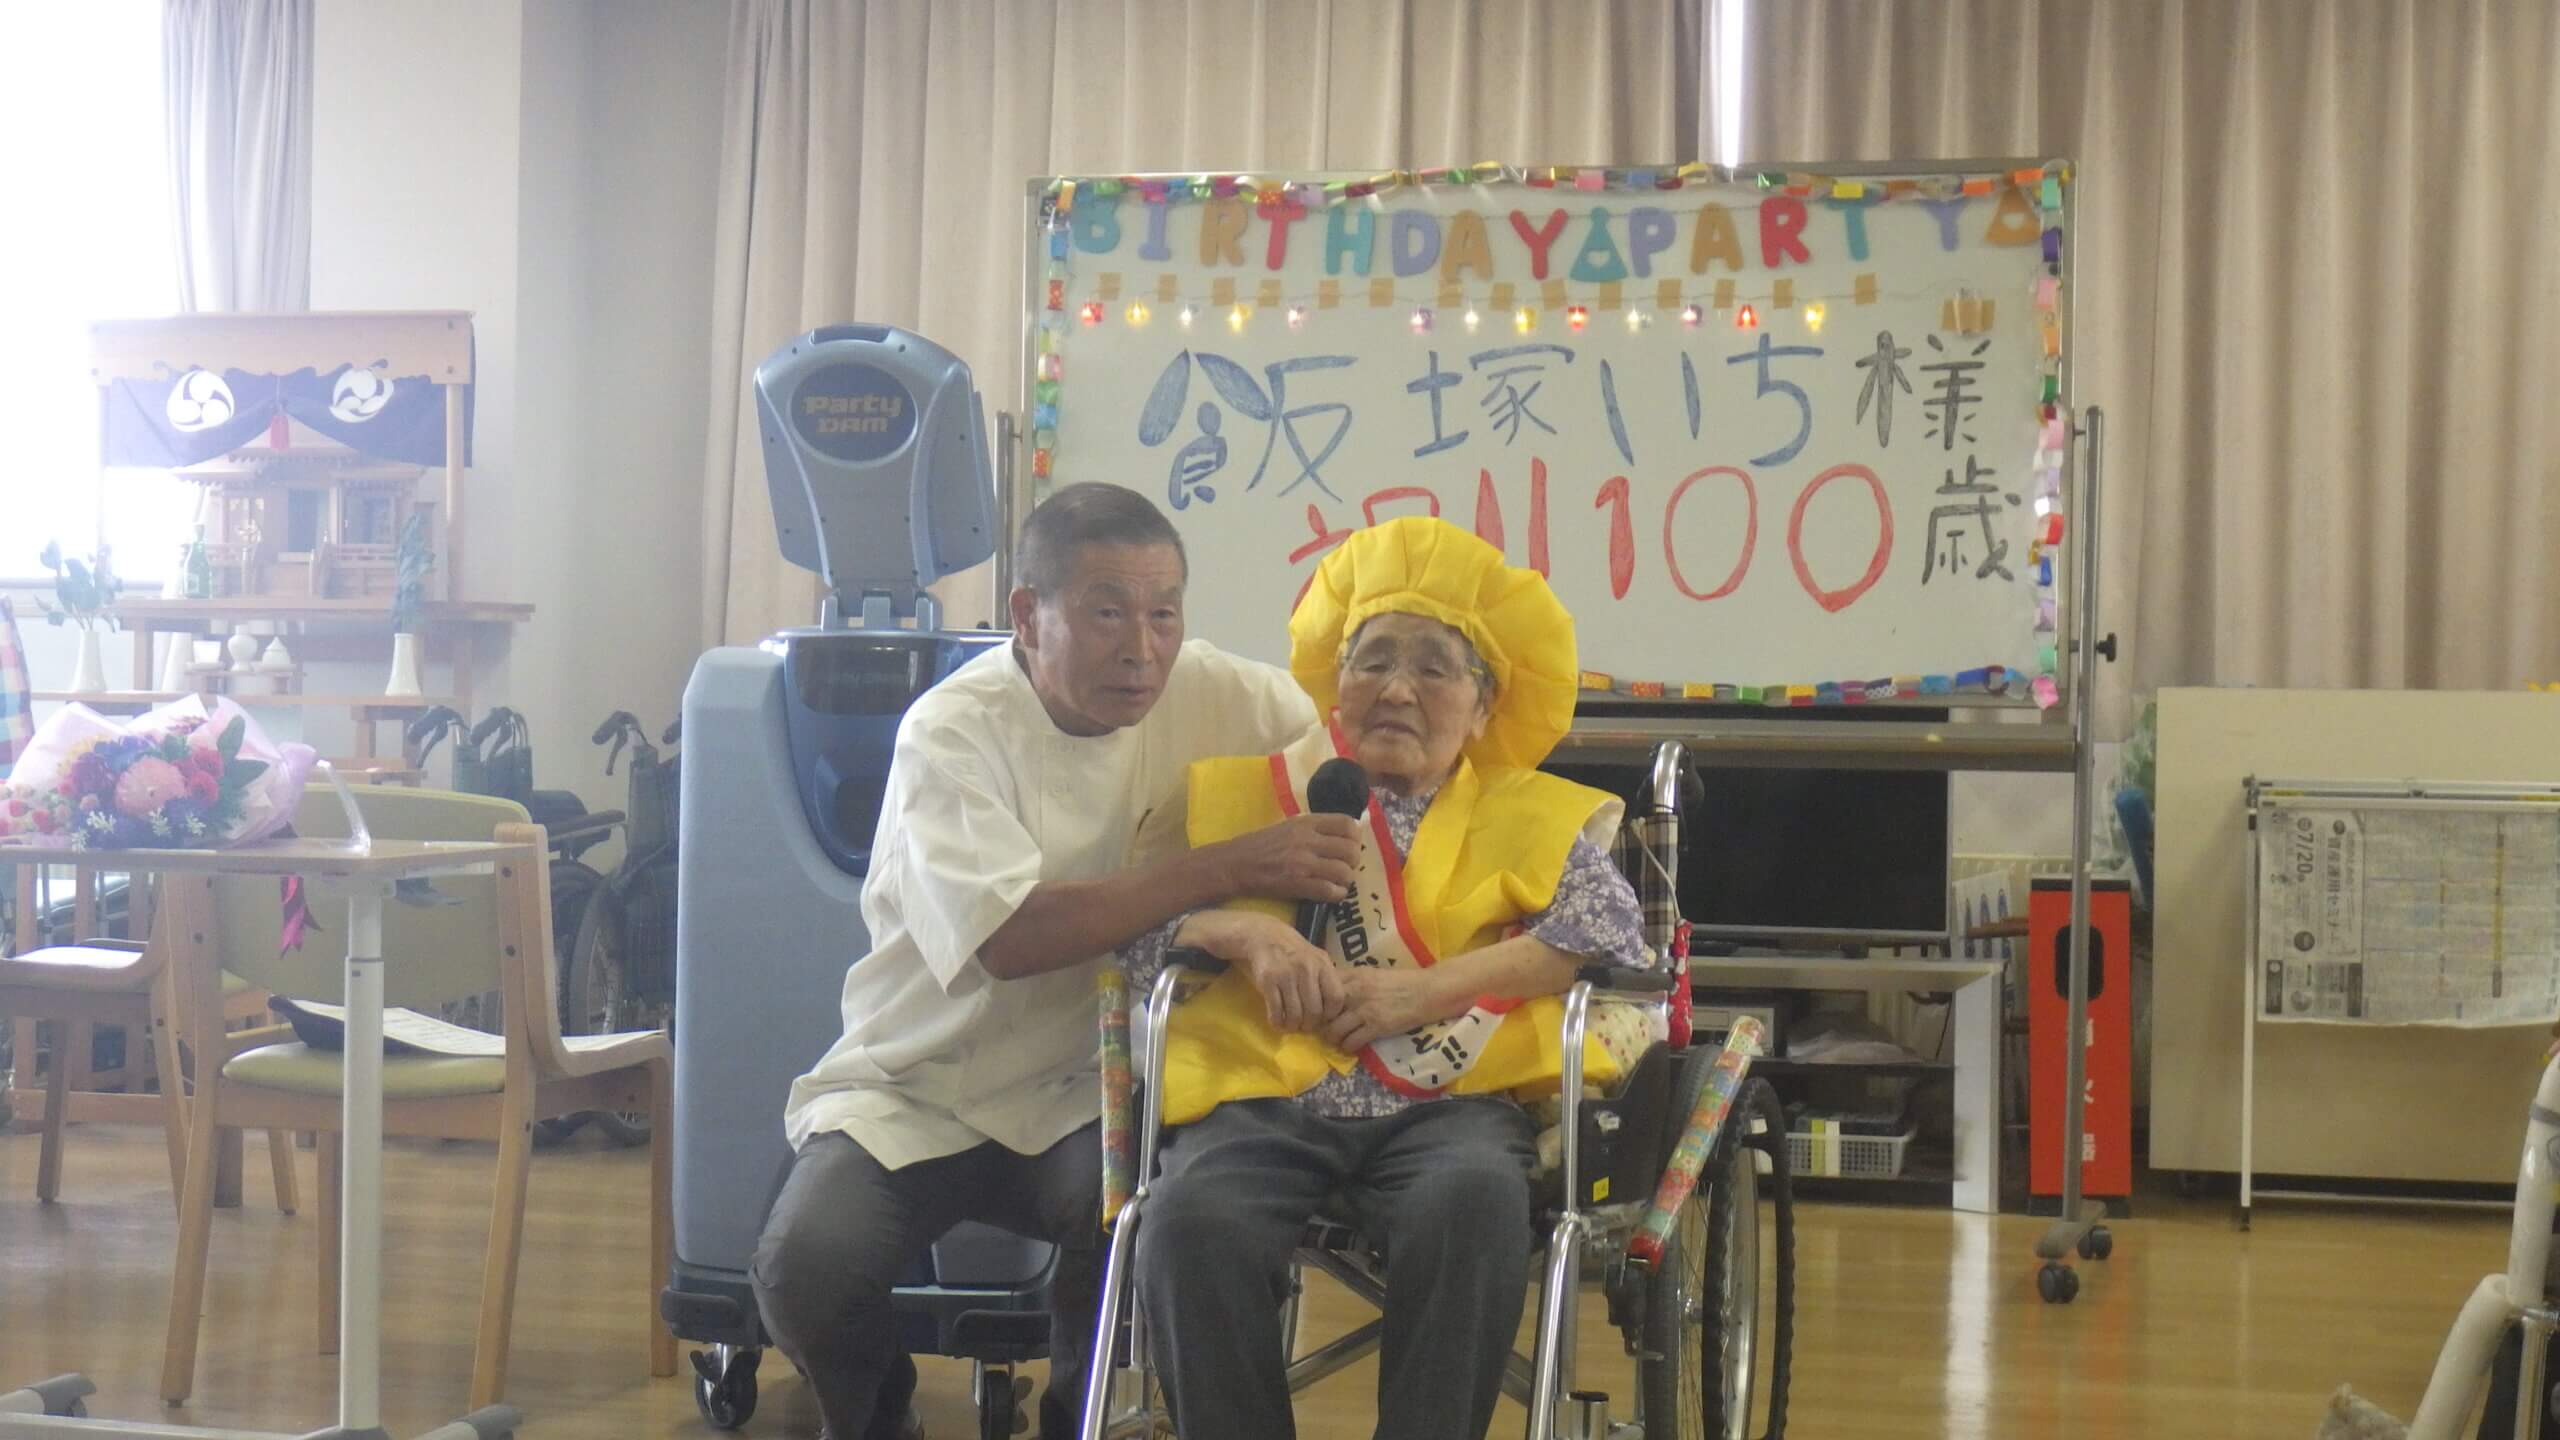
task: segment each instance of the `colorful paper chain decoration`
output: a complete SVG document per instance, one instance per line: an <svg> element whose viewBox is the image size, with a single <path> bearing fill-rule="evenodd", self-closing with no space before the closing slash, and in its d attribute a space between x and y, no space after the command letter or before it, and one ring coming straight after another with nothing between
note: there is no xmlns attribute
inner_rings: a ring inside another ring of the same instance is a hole
<svg viewBox="0 0 2560 1440"><path fill-rule="evenodd" d="M1344 180L1285 182L1235 173L1178 177L1122 176L1054 179L1045 191L1044 208L1054 216L1069 215L1080 192L1106 197L1135 192L1150 203L1185 203L1252 195L1259 206L1292 202L1314 209L1409 187L1522 184L1535 188L1566 187L1586 191L1674 191L1694 182L1713 184L1747 183L1795 197L1897 200L1989 196L2005 183L2036 190L2043 210L2060 211L2060 186L2072 178L2068 164L2020 169L2005 176L1885 178L1837 176L1812 172L1745 170L1697 162L1652 167L1518 167L1489 162L1478 165L1378 172L1365 181Z"/></svg>
<svg viewBox="0 0 2560 1440"><path fill-rule="evenodd" d="M1747 1076L1751 1057L1761 1052L1764 1028L1755 1016L1738 1016L1693 1106L1689 1120L1659 1181L1652 1203L1628 1240L1628 1254L1647 1263L1658 1263L1669 1241L1678 1212L1690 1197L1723 1129L1726 1118Z"/></svg>
<svg viewBox="0 0 2560 1440"><path fill-rule="evenodd" d="M1102 1223L1107 1230L1134 1193L1136 1161L1132 1115L1135 1090L1128 995L1119 965L1108 961L1100 968L1097 984L1100 1007L1101 1138L1103 1153L1103 1190Z"/></svg>

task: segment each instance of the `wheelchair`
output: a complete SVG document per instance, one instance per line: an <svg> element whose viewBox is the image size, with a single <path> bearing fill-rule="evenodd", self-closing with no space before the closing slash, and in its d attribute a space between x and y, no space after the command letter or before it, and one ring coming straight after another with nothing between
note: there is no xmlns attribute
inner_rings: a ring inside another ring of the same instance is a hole
<svg viewBox="0 0 2560 1440"><path fill-rule="evenodd" d="M554 953L559 963L559 1012L564 1035L583 1035L647 1029L667 1024L672 1010L677 768L628 711L615 711L595 730L590 743L608 749L606 775L612 776L628 750L629 809L589 810L574 791L535 788L529 730L519 711L496 706L475 725L450 707L436 706L416 718L406 729L407 752L419 766L448 738L453 742L453 789L515 800L546 833L553 904ZM649 1120L645 1115L596 1113L538 1122L537 1142L559 1144L591 1120L619 1147L646 1144ZM492 995L465 1002L445 1019L494 1031L503 1020L499 998ZM625 841L623 858L608 875L582 857L619 832ZM680 720L663 732L660 743L673 747L680 733Z"/></svg>
<svg viewBox="0 0 2560 1440"><path fill-rule="evenodd" d="M581 862L570 862L593 878L580 878L571 941L559 954L559 1011L565 1035L589 1035L671 1027L673 1007L679 776L677 759L661 753L632 714L617 710L596 729L590 743L608 748L605 772L609 778L628 753L628 811L600 813L621 818L625 851L613 871L599 875ZM645 1113L593 1112L544 1122L544 1139L557 1142L590 1120L617 1146L646 1144L652 1119ZM680 736L680 719L661 734L661 743L672 748ZM560 867L554 866L555 897L560 893Z"/></svg>
<svg viewBox="0 0 2560 1440"><path fill-rule="evenodd" d="M1533 1177L1533 1267L1542 1275L1534 1356L1510 1356L1501 1389L1528 1410L1527 1440L1729 1440L1783 1436L1791 1365L1794 1275L1793 1206L1783 1107L1767 1080L1744 1078L1722 1118L1695 1187L1678 1205L1667 1242L1650 1262L1630 1247L1717 1065L1720 1044L1651 1045L1608 1098L1583 1097L1584 1042L1597 1004L1633 1004L1666 1011L1681 976L1586 965L1564 999L1559 1164ZM1150 1364L1132 1281L1134 1251L1161 1142L1162 1045L1175 1005L1224 965L1196 952L1176 951L1135 1018L1140 1030L1135 1183L1112 1227L1081 1440L1152 1440L1173 1430ZM1290 1351L1289 1388L1293 1395L1377 1350L1383 1338L1382 1317L1297 1356L1297 1313L1304 1272L1318 1270L1381 1311L1386 1301L1383 1259L1354 1227L1317 1215L1301 1234L1282 1329ZM1656 765L1656 811L1622 831L1618 853L1636 882L1656 948L1676 954L1680 928L1660 850L1677 844L1678 787L1686 777L1686 758L1667 745ZM1634 1370L1631 1417L1613 1421L1607 1393L1579 1383L1577 1335L1584 1283L1596 1282ZM1762 1218L1769 1220L1770 1283L1763 1287Z"/></svg>

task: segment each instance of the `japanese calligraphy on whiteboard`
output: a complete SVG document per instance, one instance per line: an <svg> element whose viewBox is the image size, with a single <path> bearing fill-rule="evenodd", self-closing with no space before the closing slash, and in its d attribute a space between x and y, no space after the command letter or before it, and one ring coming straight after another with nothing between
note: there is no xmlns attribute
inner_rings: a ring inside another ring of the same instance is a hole
<svg viewBox="0 0 2560 1440"><path fill-rule="evenodd" d="M1550 578L1577 619L1589 688L1779 704L1840 703L1963 692L2052 703L2064 454L2063 215L2068 167L2058 163L2002 173L1848 177L1671 169L1425 171L1353 181L1261 176L1051 181L1036 222L1031 414L1035 489L1098 479L1147 492L1183 533L1192 563L1190 630L1245 654L1284 659L1286 617L1321 555L1362 526L1422 512L1468 527Z"/></svg>
<svg viewBox="0 0 2560 1440"><path fill-rule="evenodd" d="M2560 814L2299 807L2275 804L2258 815L2258 1006L2261 1020L2481 1026L2547 1022L2560 1012Z"/></svg>

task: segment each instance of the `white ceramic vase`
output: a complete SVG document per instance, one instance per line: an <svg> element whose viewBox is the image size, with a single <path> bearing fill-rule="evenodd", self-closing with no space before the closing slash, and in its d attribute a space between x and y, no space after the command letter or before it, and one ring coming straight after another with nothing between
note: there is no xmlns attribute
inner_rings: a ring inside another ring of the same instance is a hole
<svg viewBox="0 0 2560 1440"><path fill-rule="evenodd" d="M227 643L227 650L234 671L248 671L255 666L261 647L257 638L244 627L233 631Z"/></svg>
<svg viewBox="0 0 2560 1440"><path fill-rule="evenodd" d="M75 693L87 695L103 694L107 688L104 676L100 633L95 627L85 627L80 630L75 671L69 689Z"/></svg>
<svg viewBox="0 0 2560 1440"><path fill-rule="evenodd" d="M398 633L393 636L394 643L390 678L384 693L388 696L418 696L424 693L420 676L418 637L410 633Z"/></svg>

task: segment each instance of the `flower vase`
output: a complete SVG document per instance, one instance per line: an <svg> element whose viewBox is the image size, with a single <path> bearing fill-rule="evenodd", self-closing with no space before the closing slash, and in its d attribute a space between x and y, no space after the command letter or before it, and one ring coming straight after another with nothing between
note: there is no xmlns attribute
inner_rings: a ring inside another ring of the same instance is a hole
<svg viewBox="0 0 2560 1440"><path fill-rule="evenodd" d="M418 696L423 693L418 659L418 637L413 633L394 634L391 674L384 694L395 697Z"/></svg>
<svg viewBox="0 0 2560 1440"><path fill-rule="evenodd" d="M69 687L71 692L87 695L103 694L107 687L103 671L101 640L97 629L84 627L80 630L75 673Z"/></svg>

